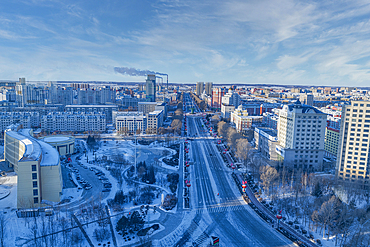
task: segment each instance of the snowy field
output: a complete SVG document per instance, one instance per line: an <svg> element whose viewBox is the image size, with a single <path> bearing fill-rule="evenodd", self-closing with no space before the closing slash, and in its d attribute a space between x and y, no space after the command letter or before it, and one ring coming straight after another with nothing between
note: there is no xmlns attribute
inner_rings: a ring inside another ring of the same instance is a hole
<svg viewBox="0 0 370 247"><path fill-rule="evenodd" d="M18 218L16 214L17 186L17 175L12 173L0 178L0 201L0 213L5 217L5 239L8 246L31 246L35 241L41 246L87 246L87 242L78 228L72 215L76 216L83 226L94 245L103 244L113 246L111 233L108 221L103 223L93 222L101 214L106 216L104 206L107 202L115 197L117 191L122 190L125 196L134 195L131 199L121 205L122 211L115 211L110 209L111 218L118 246L130 245L144 241L142 237L134 237L135 233L123 237L118 234L115 229L116 224L123 214L136 210L140 210L140 206L136 202L145 188L149 186L154 194L150 209L144 217L145 221L144 228L159 223L159 229L149 231L150 236L154 236L167 228L158 222L160 218L165 218L165 212L161 211L154 212L153 206L160 208L161 198L170 192L166 179L166 175L177 171L176 167L168 166L162 162L162 158L171 156L177 152L153 142L150 146L137 145L137 162L144 162L148 165L153 165L158 168L155 175L157 181L153 184L127 182L125 179L120 185L116 178L112 176L110 168L101 160L120 156L130 163L126 169L135 161L135 146L132 141L107 141L99 143L99 149L94 151L88 150L86 156L81 154L73 155L72 159L80 156L79 163L83 166L101 171L112 185L111 191L99 200L93 199L89 204L85 203L85 194L83 189L73 188L63 189L62 200L69 200L61 205L54 205L53 216L47 216L42 211L39 217L33 218ZM96 230L103 232L109 231L109 236L99 242L96 237ZM102 208L99 212L92 216L86 217L87 213L93 212L96 207ZM61 230L60 234L49 236L48 234ZM72 178L77 185L76 175L72 172ZM32 240L35 235L44 237ZM73 228L63 233L62 229ZM176 208L168 213L174 213ZM110 164L112 168L116 164Z"/></svg>

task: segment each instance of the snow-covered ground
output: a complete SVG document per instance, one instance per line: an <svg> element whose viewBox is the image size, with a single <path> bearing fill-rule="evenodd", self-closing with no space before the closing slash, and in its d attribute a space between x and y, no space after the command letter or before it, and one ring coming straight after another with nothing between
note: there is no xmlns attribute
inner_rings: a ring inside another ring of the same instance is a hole
<svg viewBox="0 0 370 247"><path fill-rule="evenodd" d="M121 188L117 181L111 174L108 167L102 162L95 162L95 160L102 160L103 156L109 157L120 155L132 164L135 159L135 146L132 141L102 141L98 150L93 154L92 150L88 150L87 155L81 155L80 163L89 167L93 167L103 172L112 185L111 192L100 202L105 203L110 199L113 199L117 191L121 190L126 194L132 190L139 194L140 188L148 186L157 187L156 191L156 195L151 206L155 205L160 208L162 194L165 196L170 191L166 179L166 174L178 171L176 167L166 165L162 160L165 154L169 157L177 152L164 146L159 143L153 143L149 146L141 145L136 145L137 153L137 162L145 161L148 166L154 163L161 168L156 172L157 184L151 185L143 183L138 186L134 184L123 181ZM0 201L0 212L4 214L7 222L6 229L6 243L10 246L25 242L32 238L33 234L31 229L36 225L41 226L45 220L45 216L35 218L17 218L16 214L17 188L17 175L13 172L4 177L0 177L0 199L7 194L10 194ZM70 211L67 212L62 209L73 203L77 218L83 207L84 209L90 205L83 205L83 191L76 188L68 188L63 190L62 200L67 199L71 201L62 205L60 209L54 209L54 215L46 220L52 219L55 223L55 230L60 230L60 219L65 218L71 223ZM151 207L147 216L146 227L159 220L161 213L158 212L154 213ZM99 243L93 238L93 233L97 226L96 222L84 227L94 244ZM125 240L115 232L119 246L134 243L133 239L130 241ZM122 205L124 210L131 211L139 207L130 202ZM115 215L112 219L113 227L115 230L116 223L120 217ZM154 235L166 229L161 223L159 229L151 234ZM62 241L62 234L57 234L57 241ZM78 142L87 147L86 142L78 140ZM87 245L86 241L82 239L82 246ZM76 204L81 200L81 208ZM37 235L42 235L40 228ZM77 182L73 174L72 176L76 184ZM135 241L140 241L137 236ZM78 229L71 232L79 231ZM110 237L109 241L112 243Z"/></svg>
<svg viewBox="0 0 370 247"><path fill-rule="evenodd" d="M0 177L0 198L4 198L0 201L0 211L3 210L7 210L11 209L16 208L17 192L17 175L14 173L9 173L4 177Z"/></svg>

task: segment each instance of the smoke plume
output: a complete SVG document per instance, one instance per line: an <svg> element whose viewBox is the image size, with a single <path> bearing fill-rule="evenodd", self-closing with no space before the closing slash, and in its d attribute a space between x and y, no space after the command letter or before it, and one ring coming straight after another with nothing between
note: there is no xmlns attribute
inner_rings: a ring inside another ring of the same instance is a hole
<svg viewBox="0 0 370 247"><path fill-rule="evenodd" d="M153 74L158 75L167 76L167 74L163 73L146 70L141 70L133 68L125 67L114 67L114 71L118 73L120 73L125 75L134 76L145 76L149 74Z"/></svg>

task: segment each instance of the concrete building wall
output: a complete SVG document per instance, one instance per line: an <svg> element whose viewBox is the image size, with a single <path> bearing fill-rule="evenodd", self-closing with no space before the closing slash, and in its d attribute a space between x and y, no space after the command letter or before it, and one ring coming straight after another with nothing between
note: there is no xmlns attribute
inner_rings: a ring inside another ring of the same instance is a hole
<svg viewBox="0 0 370 247"><path fill-rule="evenodd" d="M57 166L42 166L41 169L41 175L42 195L42 199L45 200L49 201L56 202L60 201L60 197L62 192L62 187L63 183L62 180L62 176L60 164Z"/></svg>

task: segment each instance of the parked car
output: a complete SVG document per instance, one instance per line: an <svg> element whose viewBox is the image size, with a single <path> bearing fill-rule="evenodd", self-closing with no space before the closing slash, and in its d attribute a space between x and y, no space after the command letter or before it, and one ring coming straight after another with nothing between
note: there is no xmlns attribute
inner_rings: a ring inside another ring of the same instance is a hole
<svg viewBox="0 0 370 247"><path fill-rule="evenodd" d="M110 192L112 190L110 188L106 188L101 191L103 192Z"/></svg>

